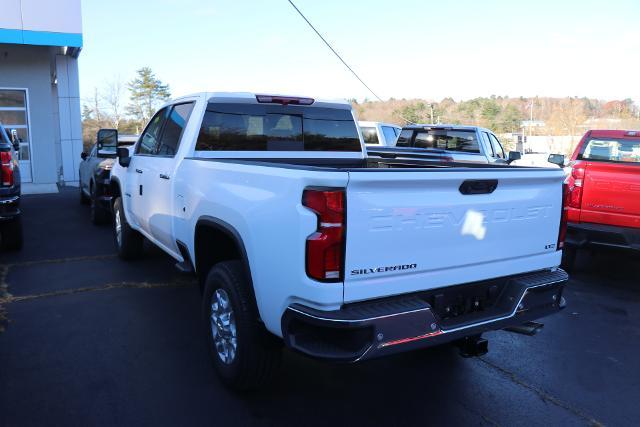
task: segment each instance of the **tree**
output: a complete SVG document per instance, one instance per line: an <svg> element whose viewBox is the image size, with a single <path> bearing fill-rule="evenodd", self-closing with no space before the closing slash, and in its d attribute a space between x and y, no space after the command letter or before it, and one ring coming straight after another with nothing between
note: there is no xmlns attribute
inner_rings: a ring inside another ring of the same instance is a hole
<svg viewBox="0 0 640 427"><path fill-rule="evenodd" d="M497 118L501 111L500 107L496 101L495 102L495 95L494 97L484 101L482 104L481 113L482 121L482 125L487 128L491 129L495 129L498 124Z"/></svg>
<svg viewBox="0 0 640 427"><path fill-rule="evenodd" d="M143 122L147 122L151 117L159 105L170 97L170 92L169 87L156 77L150 67L143 67L137 71L137 76L128 83L127 87L130 92L130 98L131 102L127 108L127 112L136 120Z"/></svg>
<svg viewBox="0 0 640 427"><path fill-rule="evenodd" d="M106 91L102 97L108 108L109 112L109 120L113 128L119 129L123 116L122 93L125 86L118 75L106 84Z"/></svg>
<svg viewBox="0 0 640 427"><path fill-rule="evenodd" d="M578 98L569 98L563 99L557 104L553 110L549 120L551 128L564 134L570 136L576 136L583 131L578 128L586 119L584 102Z"/></svg>
<svg viewBox="0 0 640 427"><path fill-rule="evenodd" d="M512 104L508 104L502 111L499 116L499 125L496 131L502 133L511 132L511 133L515 132L519 129L522 119L522 115L519 109Z"/></svg>

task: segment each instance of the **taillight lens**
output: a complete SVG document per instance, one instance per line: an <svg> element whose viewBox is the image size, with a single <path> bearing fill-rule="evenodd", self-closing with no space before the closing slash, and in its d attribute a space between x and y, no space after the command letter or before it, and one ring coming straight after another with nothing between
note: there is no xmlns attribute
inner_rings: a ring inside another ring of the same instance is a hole
<svg viewBox="0 0 640 427"><path fill-rule="evenodd" d="M11 151L4 151L0 153L0 182L2 186L12 186L14 182L14 163L12 157Z"/></svg>
<svg viewBox="0 0 640 427"><path fill-rule="evenodd" d="M340 281L343 277L343 259L345 228L345 194L344 189L316 189L310 188L303 191L302 204L315 212L318 218L317 230L306 239L306 270L309 277L321 281Z"/></svg>
<svg viewBox="0 0 640 427"><path fill-rule="evenodd" d="M568 183L563 183L563 190L562 205L560 226L559 230L557 246L557 250L563 250L567 232L568 220L568 204L571 194L568 187Z"/></svg>
<svg viewBox="0 0 640 427"><path fill-rule="evenodd" d="M570 176L566 180L567 189L569 193L567 203L568 207L580 209L581 207L582 191L584 183L585 171L585 164L582 162L575 162L572 168Z"/></svg>

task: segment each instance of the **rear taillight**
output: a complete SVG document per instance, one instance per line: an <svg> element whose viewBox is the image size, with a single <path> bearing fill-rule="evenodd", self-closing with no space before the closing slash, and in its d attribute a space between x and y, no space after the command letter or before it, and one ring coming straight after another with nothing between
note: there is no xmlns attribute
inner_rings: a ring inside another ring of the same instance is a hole
<svg viewBox="0 0 640 427"><path fill-rule="evenodd" d="M309 277L321 281L338 281L343 278L345 222L345 194L344 189L316 189L310 188L303 191L302 204L315 212L318 218L317 230L306 239L306 270Z"/></svg>
<svg viewBox="0 0 640 427"><path fill-rule="evenodd" d="M14 164L11 151L4 151L0 153L0 184L3 186L12 186L14 183Z"/></svg>
<svg viewBox="0 0 640 427"><path fill-rule="evenodd" d="M568 220L568 203L570 194L567 183L563 183L563 188L562 205L560 226L559 231L558 237L557 248L559 250L563 249L566 237L567 232Z"/></svg>
<svg viewBox="0 0 640 427"><path fill-rule="evenodd" d="M566 181L567 189L569 193L567 203L568 207L580 209L582 197L582 191L584 183L585 171L585 163L578 161L572 166L571 173Z"/></svg>

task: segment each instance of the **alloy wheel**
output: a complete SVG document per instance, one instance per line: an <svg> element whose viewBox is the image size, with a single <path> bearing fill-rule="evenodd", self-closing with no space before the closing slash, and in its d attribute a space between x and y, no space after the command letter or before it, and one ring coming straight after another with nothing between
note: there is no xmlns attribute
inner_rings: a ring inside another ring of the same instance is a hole
<svg viewBox="0 0 640 427"><path fill-rule="evenodd" d="M210 321L213 340L215 345L215 349L221 361L226 364L231 364L235 359L237 351L237 332L234 312L230 302L229 296L224 289L217 289L212 296L211 301L211 316Z"/></svg>

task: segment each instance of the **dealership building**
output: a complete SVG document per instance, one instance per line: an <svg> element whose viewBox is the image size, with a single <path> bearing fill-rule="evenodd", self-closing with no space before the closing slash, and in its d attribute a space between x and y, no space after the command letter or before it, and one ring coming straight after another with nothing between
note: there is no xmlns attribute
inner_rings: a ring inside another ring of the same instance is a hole
<svg viewBox="0 0 640 427"><path fill-rule="evenodd" d="M78 166L82 149L81 115L77 61L82 47L82 33L80 0L3 0L0 12L0 120L7 130L15 129L20 139L19 159L24 192L48 192L57 191L57 183L74 184L78 182Z"/></svg>

